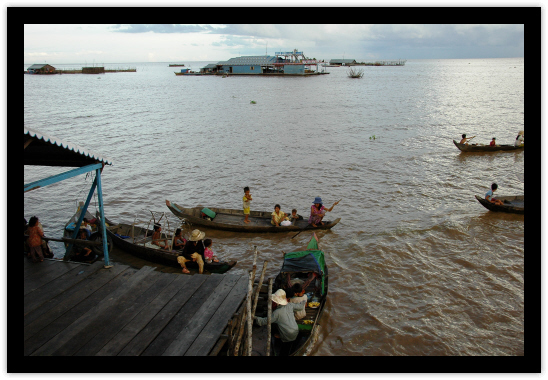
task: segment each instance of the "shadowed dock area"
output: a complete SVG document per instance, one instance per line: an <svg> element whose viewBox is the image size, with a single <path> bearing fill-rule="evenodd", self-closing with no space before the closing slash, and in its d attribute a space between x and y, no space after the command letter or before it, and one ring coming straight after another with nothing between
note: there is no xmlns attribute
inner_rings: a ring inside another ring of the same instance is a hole
<svg viewBox="0 0 548 380"><path fill-rule="evenodd" d="M103 268L104 263L100 261L90 265L56 260L45 260L41 263L33 263L24 258L24 356L31 356L117 356L199 356L216 355L225 342L223 331L245 298L247 292L248 276L227 274L189 275L159 272L148 266L136 269L126 265L116 264L110 269Z"/></svg>

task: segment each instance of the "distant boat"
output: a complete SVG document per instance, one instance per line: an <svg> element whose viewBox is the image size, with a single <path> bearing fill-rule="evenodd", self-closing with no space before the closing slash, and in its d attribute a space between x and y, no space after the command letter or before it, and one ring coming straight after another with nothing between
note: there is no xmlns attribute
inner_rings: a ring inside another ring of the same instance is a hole
<svg viewBox="0 0 548 380"><path fill-rule="evenodd" d="M462 144L457 142L453 139L454 144L460 150L464 152L481 152L504 151L512 151L517 150L524 149L524 145L519 146L509 145L498 145L494 146L486 145L480 145Z"/></svg>
<svg viewBox="0 0 548 380"><path fill-rule="evenodd" d="M520 214L524 214L524 195L512 196L498 196L495 198L504 202L503 206L492 203L485 199L475 195L476 199L486 208L491 211L498 212L502 212Z"/></svg>
<svg viewBox="0 0 548 380"><path fill-rule="evenodd" d="M186 65L182 64L169 64L169 67L183 67Z"/></svg>

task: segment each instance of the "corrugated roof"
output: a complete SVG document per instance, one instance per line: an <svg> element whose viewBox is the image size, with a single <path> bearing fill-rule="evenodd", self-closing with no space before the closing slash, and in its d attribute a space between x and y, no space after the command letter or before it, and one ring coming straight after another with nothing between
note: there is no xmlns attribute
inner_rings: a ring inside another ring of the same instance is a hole
<svg viewBox="0 0 548 380"><path fill-rule="evenodd" d="M355 61L355 59L332 59L331 61L330 59L330 64L335 63L354 63Z"/></svg>
<svg viewBox="0 0 548 380"><path fill-rule="evenodd" d="M224 61L218 62L218 65L265 65L274 63L278 60L276 56L240 56L242 57L237 57L229 59L228 61Z"/></svg>
<svg viewBox="0 0 548 380"><path fill-rule="evenodd" d="M27 68L30 69L40 69L47 65L48 64L34 64Z"/></svg>
<svg viewBox="0 0 548 380"><path fill-rule="evenodd" d="M31 165L54 166L74 166L79 167L91 164L96 162L100 162L108 165L112 165L112 161L94 152L85 149L75 144L70 143L30 128L24 127L24 137L25 143L30 136L33 140L24 150L24 165Z"/></svg>
<svg viewBox="0 0 548 380"><path fill-rule="evenodd" d="M205 66L204 65L203 69L210 68L216 68L218 64L209 64Z"/></svg>

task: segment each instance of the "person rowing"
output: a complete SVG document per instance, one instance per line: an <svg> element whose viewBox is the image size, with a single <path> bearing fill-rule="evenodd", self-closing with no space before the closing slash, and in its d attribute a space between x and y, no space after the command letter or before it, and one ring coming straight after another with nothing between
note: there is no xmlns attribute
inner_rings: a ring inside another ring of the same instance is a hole
<svg viewBox="0 0 548 380"><path fill-rule="evenodd" d="M460 142L460 144L468 144L468 141L476 137L477 136L475 136L468 138L467 139L466 134L462 134L462 138Z"/></svg>
<svg viewBox="0 0 548 380"><path fill-rule="evenodd" d="M334 203L330 208L326 208L323 204L321 197L316 197L311 207L311 211L310 216L308 222L313 227L317 227L317 224L322 225L324 224L322 220L327 212L331 212L334 206L338 204L340 200Z"/></svg>

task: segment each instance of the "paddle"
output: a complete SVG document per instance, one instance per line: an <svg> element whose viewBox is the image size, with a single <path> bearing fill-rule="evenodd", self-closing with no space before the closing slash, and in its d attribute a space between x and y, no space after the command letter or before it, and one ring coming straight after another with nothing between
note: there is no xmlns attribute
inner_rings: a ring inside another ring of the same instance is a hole
<svg viewBox="0 0 548 380"><path fill-rule="evenodd" d="M307 229L311 226L313 225L309 224L307 226L303 228L296 234L290 239L292 239L298 235L306 229ZM342 198L340 199L332 205L331 210L332 210L335 205L339 203L342 199Z"/></svg>

